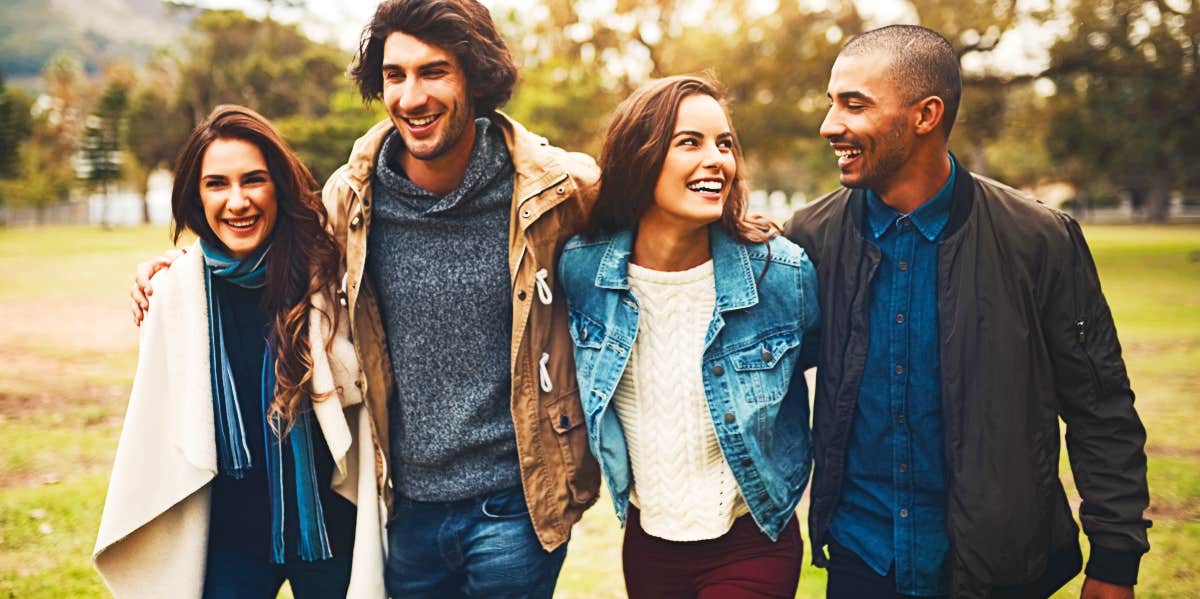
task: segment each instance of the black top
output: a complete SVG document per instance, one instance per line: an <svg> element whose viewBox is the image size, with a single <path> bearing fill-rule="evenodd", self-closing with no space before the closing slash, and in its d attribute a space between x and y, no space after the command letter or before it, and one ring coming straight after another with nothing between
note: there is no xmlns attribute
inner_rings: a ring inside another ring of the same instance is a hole
<svg viewBox="0 0 1200 599"><path fill-rule="evenodd" d="M214 299L220 303L226 349L232 371L252 467L241 480L218 474L212 484L209 550L227 548L262 556L264 561L270 561L271 515L269 489L265 464L266 454L261 378L268 325L268 318L261 304L262 289L247 289L215 277L212 281ZM319 492L332 551L335 556L351 554L354 538L355 506L331 490L329 485L334 467L331 455L317 422L313 417L312 441ZM286 443L283 448L286 554L289 561L296 558L298 527L295 489L294 460Z"/></svg>

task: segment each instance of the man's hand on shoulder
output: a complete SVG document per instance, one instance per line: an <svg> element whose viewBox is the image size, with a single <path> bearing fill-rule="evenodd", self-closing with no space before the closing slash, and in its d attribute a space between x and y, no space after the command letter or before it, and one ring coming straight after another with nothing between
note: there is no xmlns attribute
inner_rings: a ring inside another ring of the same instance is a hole
<svg viewBox="0 0 1200 599"><path fill-rule="evenodd" d="M1134 590L1132 586L1121 586L1096 579L1087 576L1083 585L1081 593L1081 599L1134 599Z"/></svg>
<svg viewBox="0 0 1200 599"><path fill-rule="evenodd" d="M135 272L134 283L130 291L131 301L131 310L135 324L139 327L146 313L149 309L149 297L154 293L149 280L159 271L170 266L172 262L184 254L187 250L179 249L173 249L165 252L160 256L139 264Z"/></svg>

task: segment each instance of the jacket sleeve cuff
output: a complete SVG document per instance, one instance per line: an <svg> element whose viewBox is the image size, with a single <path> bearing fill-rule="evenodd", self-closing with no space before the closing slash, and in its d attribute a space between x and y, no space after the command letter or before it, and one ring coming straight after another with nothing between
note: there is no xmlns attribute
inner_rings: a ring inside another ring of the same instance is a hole
<svg viewBox="0 0 1200 599"><path fill-rule="evenodd" d="M1092 544L1091 551L1085 573L1087 577L1093 578L1119 586L1132 586L1136 584L1142 553L1134 551L1118 550Z"/></svg>

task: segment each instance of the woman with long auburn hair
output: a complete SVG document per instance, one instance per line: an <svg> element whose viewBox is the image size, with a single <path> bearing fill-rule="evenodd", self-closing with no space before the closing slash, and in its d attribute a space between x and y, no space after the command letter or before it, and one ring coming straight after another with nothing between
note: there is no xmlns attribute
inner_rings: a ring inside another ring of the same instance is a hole
<svg viewBox="0 0 1200 599"><path fill-rule="evenodd" d="M370 424L353 378L359 369L335 293L341 261L340 248L327 229L314 178L267 120L248 108L222 104L191 133L176 164L172 203L176 243L186 229L199 238L190 251L154 277L155 307L143 321L139 360L94 555L95 564L116 597L270 598L287 579L296 598L383 597L379 504Z"/></svg>
<svg viewBox="0 0 1200 599"><path fill-rule="evenodd" d="M648 82L619 106L602 147L600 191L588 232L567 242L560 263L560 278L566 293L579 384L592 452L600 463L619 518L625 525L623 560L626 588L631 598L694 597L709 598L794 597L804 551L794 510L811 472L811 444L803 353L810 349L818 311L815 272L804 251L787 240L769 235L747 219L745 171L739 141L729 121L720 86L707 77L679 76Z"/></svg>

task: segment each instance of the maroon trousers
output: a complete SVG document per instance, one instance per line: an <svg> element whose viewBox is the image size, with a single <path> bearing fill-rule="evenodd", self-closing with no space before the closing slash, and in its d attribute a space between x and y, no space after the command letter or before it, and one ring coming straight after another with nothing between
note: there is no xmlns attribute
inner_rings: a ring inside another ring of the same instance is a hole
<svg viewBox="0 0 1200 599"><path fill-rule="evenodd" d="M793 516L774 543L762 533L750 515L740 516L726 534L716 539L692 542L673 542L648 535L640 526L640 514L636 507L630 506L622 552L626 589L630 599L734 599L767 598L792 599L796 593L803 557L803 544L797 519Z"/></svg>

